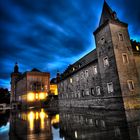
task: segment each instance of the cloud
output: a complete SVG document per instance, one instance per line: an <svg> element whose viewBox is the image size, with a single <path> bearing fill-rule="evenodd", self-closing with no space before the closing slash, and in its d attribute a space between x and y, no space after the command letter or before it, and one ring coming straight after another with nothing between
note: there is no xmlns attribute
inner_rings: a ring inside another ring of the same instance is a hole
<svg viewBox="0 0 140 140"><path fill-rule="evenodd" d="M98 27L100 15L101 13L103 0L96 1L90 0L78 0L74 1L68 0L66 1L58 0L5 0L0 2L0 14L1 12L0 21L0 65L1 69L0 78L0 86L8 87L9 85L10 73L13 71L14 63L17 62L19 63L20 71L23 72L27 70L31 70L34 66L43 71L47 71L51 72L51 76L54 77L58 69L62 72L68 65L74 62L88 52L92 50L95 46L94 38L92 32ZM130 34L134 39L138 39L140 41L139 35L140 33L139 27L140 19L139 20L140 15L139 6L140 2L136 0L125 2L121 0L115 1L111 0L107 3L115 10L122 21L129 23Z"/></svg>

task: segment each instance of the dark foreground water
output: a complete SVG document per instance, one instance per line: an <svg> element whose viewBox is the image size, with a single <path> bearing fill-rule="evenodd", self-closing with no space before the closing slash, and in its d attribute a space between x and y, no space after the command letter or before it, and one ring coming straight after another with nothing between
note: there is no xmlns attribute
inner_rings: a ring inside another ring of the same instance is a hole
<svg viewBox="0 0 140 140"><path fill-rule="evenodd" d="M48 111L44 109L38 110L32 110L21 112L0 112L0 140L140 140L140 110L133 110L125 112L123 111L107 111L87 110L71 109L63 111L56 112L52 111Z"/></svg>

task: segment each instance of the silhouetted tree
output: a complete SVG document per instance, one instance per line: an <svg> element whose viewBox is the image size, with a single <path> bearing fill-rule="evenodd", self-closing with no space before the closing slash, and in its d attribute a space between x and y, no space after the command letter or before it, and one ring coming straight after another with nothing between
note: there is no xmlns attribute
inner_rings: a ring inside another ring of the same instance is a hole
<svg viewBox="0 0 140 140"><path fill-rule="evenodd" d="M0 88L0 103L5 103L9 104L10 102L10 94L8 90L9 89Z"/></svg>

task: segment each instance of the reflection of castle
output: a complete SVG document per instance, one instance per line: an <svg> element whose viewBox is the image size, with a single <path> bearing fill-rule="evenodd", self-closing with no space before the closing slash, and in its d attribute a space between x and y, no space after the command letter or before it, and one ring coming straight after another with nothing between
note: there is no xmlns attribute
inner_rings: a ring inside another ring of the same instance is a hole
<svg viewBox="0 0 140 140"><path fill-rule="evenodd" d="M140 108L140 45L135 42L131 42L129 37L128 30L128 25L125 23L119 20L115 12L110 8L105 1L104 4L100 21L99 26L95 32L94 32L96 44L96 49L95 49L70 66L68 68L61 76L61 80L58 85L59 97L59 105L62 107L69 106L76 107L84 107L114 109L119 109L123 103L126 109L135 108Z"/></svg>
<svg viewBox="0 0 140 140"><path fill-rule="evenodd" d="M61 137L65 140L112 140L135 140L140 138L140 127L139 116L137 116L137 119L127 122L126 116L124 111L101 111L91 110L85 109L87 110L81 110L75 111L77 110L61 111L60 114L60 131ZM131 114L132 113L128 112L127 117L129 117L129 115L133 115L134 118L136 112L135 111Z"/></svg>
<svg viewBox="0 0 140 140"><path fill-rule="evenodd" d="M18 113L11 113L10 122L10 138L11 140L20 139L24 139L31 140L35 139L42 140L51 140L53 139L52 132L52 125L59 123L59 115L57 114L51 117L51 116L42 109L41 110L41 111L36 110L34 111L30 111Z"/></svg>
<svg viewBox="0 0 140 140"><path fill-rule="evenodd" d="M14 68L14 72L11 75L11 103L18 102L22 103L23 104L37 106L41 105L40 104L40 100L45 99L49 92L50 88L50 81L49 83L50 74L46 72L42 72L36 69L34 69L31 71L26 72L22 74L18 71L18 65L16 64Z"/></svg>

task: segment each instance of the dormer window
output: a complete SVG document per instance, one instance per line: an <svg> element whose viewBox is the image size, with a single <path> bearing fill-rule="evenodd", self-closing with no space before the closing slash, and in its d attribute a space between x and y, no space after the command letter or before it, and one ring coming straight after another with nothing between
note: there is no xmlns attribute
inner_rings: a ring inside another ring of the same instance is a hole
<svg viewBox="0 0 140 140"><path fill-rule="evenodd" d="M123 41L123 34L121 33L118 34L119 38L119 41Z"/></svg>

